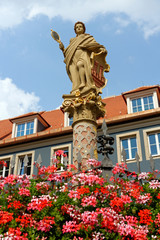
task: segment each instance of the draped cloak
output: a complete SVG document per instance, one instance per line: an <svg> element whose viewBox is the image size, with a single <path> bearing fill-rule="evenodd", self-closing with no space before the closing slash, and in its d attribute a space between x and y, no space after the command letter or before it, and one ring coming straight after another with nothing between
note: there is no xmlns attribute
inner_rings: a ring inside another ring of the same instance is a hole
<svg viewBox="0 0 160 240"><path fill-rule="evenodd" d="M73 84L72 89L73 90L78 89L78 85L76 84L80 84L80 79L78 70L77 66L77 62L79 61L83 62L84 67L85 71L86 81L86 86L91 88L94 84L91 73L91 53L100 53L102 48L105 49L103 45L101 45L95 41L95 40L92 35L86 34L81 34L76 37L71 39L70 42L69 46L65 49L64 54L65 58L64 61L66 65L66 70L69 77ZM76 56L76 51L81 51L78 58Z"/></svg>

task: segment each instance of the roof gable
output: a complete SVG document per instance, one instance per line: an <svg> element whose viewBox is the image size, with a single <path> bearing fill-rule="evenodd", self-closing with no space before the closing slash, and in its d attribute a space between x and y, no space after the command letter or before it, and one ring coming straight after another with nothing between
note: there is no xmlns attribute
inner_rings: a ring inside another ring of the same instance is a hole
<svg viewBox="0 0 160 240"><path fill-rule="evenodd" d="M151 86L145 86L139 87L135 89L128 91L127 91L121 94L124 96L128 94L139 92L152 89L155 88L159 91L158 92L160 91L160 86L158 85L155 85Z"/></svg>

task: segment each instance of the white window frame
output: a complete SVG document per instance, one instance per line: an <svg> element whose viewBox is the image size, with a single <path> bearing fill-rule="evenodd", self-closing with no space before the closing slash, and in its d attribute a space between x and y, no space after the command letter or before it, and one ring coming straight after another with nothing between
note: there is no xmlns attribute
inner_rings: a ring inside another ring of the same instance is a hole
<svg viewBox="0 0 160 240"><path fill-rule="evenodd" d="M18 175L19 167L20 156L21 157L25 156L24 157L26 156L24 155L31 156L32 156L31 164L31 168L30 175L27 176L33 177L31 176L33 175L34 161L35 151L30 151L26 152L23 152L16 154L15 165L15 169L14 174L17 175Z"/></svg>
<svg viewBox="0 0 160 240"><path fill-rule="evenodd" d="M63 144L65 145L61 144L63 145L59 145L57 146L51 147L51 151L50 160L51 158L50 162L50 166L54 165L53 164L52 160L54 155L56 151L60 150L64 150L64 152L67 148L68 150L68 163L70 166L71 162L71 144ZM64 171L63 167L62 165L60 170L57 171L59 172ZM61 163L63 164L63 156L61 159Z"/></svg>
<svg viewBox="0 0 160 240"><path fill-rule="evenodd" d="M141 98L142 104L142 111L146 111L148 110L144 110L144 105L143 98L145 97L152 96L153 100L153 104L154 106L153 110L154 109L159 108L159 104L156 90L154 89L150 89L148 90L142 91L128 94L126 97L127 104L128 114L135 113L137 112L133 112L132 105L132 100L134 100L140 98Z"/></svg>
<svg viewBox="0 0 160 240"><path fill-rule="evenodd" d="M148 134L148 138L150 150L150 155L151 153L151 147L149 139L149 135L154 134L155 135L155 139L157 151L157 154L151 155L154 156L160 155L160 151L159 144L158 135L159 131L158 133L152 133Z"/></svg>
<svg viewBox="0 0 160 240"><path fill-rule="evenodd" d="M34 125L34 123L34 121L29 121L28 122L20 123L16 125L16 132L15 133L16 135L14 136L19 137L17 136L18 128L18 126L22 124L24 124L24 135L21 136L29 135L30 134L26 134L27 130L27 125L28 123L32 123L33 122ZM34 132L34 126L33 127L33 132L32 135Z"/></svg>
<svg viewBox="0 0 160 240"><path fill-rule="evenodd" d="M9 166L9 170L8 177L11 173L11 161L13 157L13 155L7 155L9 156L0 157L0 161L5 161L9 160L10 162ZM6 168L7 167L3 166L3 175L0 175L1 176L3 176L4 178Z"/></svg>
<svg viewBox="0 0 160 240"><path fill-rule="evenodd" d="M72 124L70 124L70 120L68 112L65 112L64 115L64 127L72 126Z"/></svg>
<svg viewBox="0 0 160 240"><path fill-rule="evenodd" d="M149 135L152 134L156 134L160 133L160 127L156 127L152 128L143 130L143 134L144 142L145 150L146 160L150 160L151 152L150 148ZM158 158L160 158L160 151L158 154L154 155L151 156L155 159Z"/></svg>
<svg viewBox="0 0 160 240"><path fill-rule="evenodd" d="M122 142L120 142L124 139L128 139L134 137L136 138L137 148L137 152L139 156L139 161L142 161L142 154L141 147L140 136L139 131L134 131L130 132L122 134L117 134L116 137L117 149L117 153L118 163L121 163L123 161L122 154ZM135 157L134 159L126 159L127 163L131 162L135 162L136 161Z"/></svg>
<svg viewBox="0 0 160 240"><path fill-rule="evenodd" d="M26 133L27 123L32 122L34 123L34 127L32 135L33 134L37 132L38 124L38 119L36 118L32 119L34 118L30 119L32 118L28 119L24 120L26 121L21 121L15 122L13 123L12 132L12 138L18 137L17 136L18 125L22 124L26 124L25 125L24 135L22 136L18 136L21 137L26 136Z"/></svg>
<svg viewBox="0 0 160 240"><path fill-rule="evenodd" d="M132 109L132 113L136 113L134 112L133 111L133 100L137 100L140 99L141 101L141 105L140 105L142 109L141 111L142 111L146 111L144 105L145 107L144 101L144 97L150 97L151 96L153 101L153 108L152 109L156 108L154 106L154 102L153 95L147 95L147 96L140 97L132 99L131 100ZM140 112L140 111L136 111L136 112ZM148 110L149 110L149 109L148 108Z"/></svg>
<svg viewBox="0 0 160 240"><path fill-rule="evenodd" d="M132 160L136 158L132 158L131 145L131 138L133 138L134 137L136 141L136 147L138 152L137 141L136 136L130 136L132 137L121 138L121 149L123 149L122 140L127 140L128 142L128 147L129 155L129 159L125 159L128 161L128 160Z"/></svg>

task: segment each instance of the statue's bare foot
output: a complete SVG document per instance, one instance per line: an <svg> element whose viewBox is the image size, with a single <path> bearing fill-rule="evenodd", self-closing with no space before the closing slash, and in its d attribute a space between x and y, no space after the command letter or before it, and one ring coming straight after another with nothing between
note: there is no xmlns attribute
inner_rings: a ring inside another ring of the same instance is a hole
<svg viewBox="0 0 160 240"><path fill-rule="evenodd" d="M85 87L85 84L83 83L82 82L79 86L79 88L81 88Z"/></svg>

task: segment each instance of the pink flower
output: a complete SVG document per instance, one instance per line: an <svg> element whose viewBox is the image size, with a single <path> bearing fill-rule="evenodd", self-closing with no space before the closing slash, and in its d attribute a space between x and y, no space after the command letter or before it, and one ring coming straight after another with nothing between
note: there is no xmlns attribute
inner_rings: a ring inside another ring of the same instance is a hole
<svg viewBox="0 0 160 240"><path fill-rule="evenodd" d="M59 150L55 152L55 156L60 156L67 157L67 155L65 154L63 150Z"/></svg>
<svg viewBox="0 0 160 240"><path fill-rule="evenodd" d="M147 203L152 197L151 197L150 193L147 193L143 195L139 195L136 200L136 203L143 204Z"/></svg>
<svg viewBox="0 0 160 240"><path fill-rule="evenodd" d="M76 184L80 183L79 182L84 185L94 186L92 185L97 184L103 185L105 181L104 179L96 175L95 175L92 173L84 174L86 173L79 173L81 174L74 175L72 178L71 183Z"/></svg>
<svg viewBox="0 0 160 240"><path fill-rule="evenodd" d="M87 159L87 164L90 165L92 165L94 167L100 166L101 164L102 163L97 160L93 159L89 159L88 161Z"/></svg>
<svg viewBox="0 0 160 240"><path fill-rule="evenodd" d="M132 202L131 197L130 197L127 195L121 195L121 200L122 198L123 203L128 204L126 203L131 203Z"/></svg>
<svg viewBox="0 0 160 240"><path fill-rule="evenodd" d="M138 180L143 179L148 179L149 175L149 173L143 172L138 175Z"/></svg>
<svg viewBox="0 0 160 240"><path fill-rule="evenodd" d="M149 183L149 188L154 189L160 188L160 182L157 180L151 180Z"/></svg>
<svg viewBox="0 0 160 240"><path fill-rule="evenodd" d="M48 195L44 195L42 196L38 197L40 198L34 198L30 201L32 202L28 204L27 210L31 210L29 209L41 211L43 208L47 207L51 207L52 205L52 198Z"/></svg>
<svg viewBox="0 0 160 240"><path fill-rule="evenodd" d="M77 190L70 190L69 194L67 195L71 198L75 198L80 199L80 195L78 194Z"/></svg>
<svg viewBox="0 0 160 240"><path fill-rule="evenodd" d="M138 226L136 230L135 228L134 239L137 240L147 240L148 238L147 239L148 227L146 226Z"/></svg>
<svg viewBox="0 0 160 240"><path fill-rule="evenodd" d="M4 178L4 184L8 184L15 185L17 184L17 178L19 178L15 175L10 175Z"/></svg>
<svg viewBox="0 0 160 240"><path fill-rule="evenodd" d="M48 190L49 188L49 184L45 182L41 182L36 184L36 189L39 190Z"/></svg>
<svg viewBox="0 0 160 240"><path fill-rule="evenodd" d="M5 184L3 184L5 183L0 181L0 189L3 190Z"/></svg>
<svg viewBox="0 0 160 240"><path fill-rule="evenodd" d="M121 236L128 236L129 235L133 238L135 230L130 224L126 224L123 222L121 222L119 226L118 231L119 232Z"/></svg>
<svg viewBox="0 0 160 240"><path fill-rule="evenodd" d="M19 188L19 192L18 193L19 195L30 196L31 195L29 189L25 188Z"/></svg>
<svg viewBox="0 0 160 240"><path fill-rule="evenodd" d="M50 181L62 182L63 179L61 175L56 173L52 174L50 174L47 180Z"/></svg>
<svg viewBox="0 0 160 240"><path fill-rule="evenodd" d="M76 231L80 230L80 225L75 222L77 221L71 221L67 222L66 220L65 226L64 224L62 229L63 233L72 232L78 232Z"/></svg>
<svg viewBox="0 0 160 240"><path fill-rule="evenodd" d="M74 240L83 240L83 238L79 237L77 238L75 235L73 239Z"/></svg>
<svg viewBox="0 0 160 240"><path fill-rule="evenodd" d="M77 206L66 204L65 205L61 207L62 212L65 213L69 214L69 215L73 220L77 222L78 221L81 219L81 215L80 211L81 209Z"/></svg>
<svg viewBox="0 0 160 240"><path fill-rule="evenodd" d="M121 164L117 163L115 167L113 168L112 172L113 174L117 174L121 173L125 174L125 170L127 169L127 165L126 164L122 162Z"/></svg>
<svg viewBox="0 0 160 240"><path fill-rule="evenodd" d="M97 203L96 197L94 196L86 196L82 198L82 203L80 204L84 207L87 206L91 206L96 207Z"/></svg>
<svg viewBox="0 0 160 240"><path fill-rule="evenodd" d="M124 221L128 224L134 227L136 227L138 222L137 217L131 216L125 216L125 217Z"/></svg>
<svg viewBox="0 0 160 240"><path fill-rule="evenodd" d="M83 223L87 225L87 224L91 226L96 225L98 225L98 212L93 212L95 211L89 212L91 211L84 211L86 212L82 213L82 215L81 215Z"/></svg>
<svg viewBox="0 0 160 240"><path fill-rule="evenodd" d="M98 232L93 232L92 235L92 240L101 240L105 239L105 238L102 233Z"/></svg>
<svg viewBox="0 0 160 240"><path fill-rule="evenodd" d="M42 232L47 232L51 230L49 229L51 229L53 224L55 223L54 218L55 217L45 217L37 223L37 230L44 231Z"/></svg>

